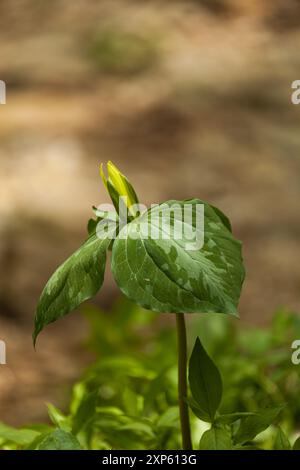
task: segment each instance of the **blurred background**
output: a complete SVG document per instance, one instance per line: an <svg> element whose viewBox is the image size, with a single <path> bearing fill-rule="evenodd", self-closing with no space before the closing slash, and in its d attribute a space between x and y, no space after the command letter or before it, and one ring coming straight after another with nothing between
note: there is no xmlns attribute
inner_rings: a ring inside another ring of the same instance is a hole
<svg viewBox="0 0 300 470"><path fill-rule="evenodd" d="M99 164L111 159L132 181L142 202L148 204L174 198L198 197L210 201L230 216L236 236L243 241L247 276L240 306L241 324L268 325L275 309L284 306L297 311L300 307L299 181L300 161L300 108L291 104L291 82L299 78L300 54L300 0L146 0L142 1L126 0L0 0L0 78L7 83L7 104L0 107L0 338L7 343L7 366L0 366L0 419L15 425L40 419L45 415L44 401L62 403L70 383L90 360L90 355L80 347L88 331L84 317L76 313L48 328L39 341L37 352L32 351L31 334L35 306L45 282L53 271L86 237L86 222L92 213L90 206L109 201L99 176ZM119 293L108 271L104 287L94 302L109 312Z"/></svg>

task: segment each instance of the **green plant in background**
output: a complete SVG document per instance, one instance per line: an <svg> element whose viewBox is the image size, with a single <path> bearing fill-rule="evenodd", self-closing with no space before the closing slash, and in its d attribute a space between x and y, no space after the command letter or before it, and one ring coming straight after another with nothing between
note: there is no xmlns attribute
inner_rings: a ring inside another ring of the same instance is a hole
<svg viewBox="0 0 300 470"><path fill-rule="evenodd" d="M0 449L7 449L137 449L178 449L180 445L180 427L177 400L177 367L174 352L176 345L176 331L171 327L173 315L160 315L144 310L124 297L116 300L111 311L102 311L92 305L82 305L82 312L90 327L90 334L86 346L96 358L74 386L70 403L62 411L48 403L48 412L51 423L29 425L16 429L0 423ZM191 356L189 372L192 394L187 400L193 412L190 417L194 440L201 448L256 449L299 449L300 408L299 397L300 390L299 367L291 363L291 343L295 337L300 337L300 317L295 313L279 309L268 328L254 328L221 315L208 314L188 316L187 340L191 350L197 336L201 339ZM195 388L191 379L192 369L197 372L197 384L203 378L217 385L213 401L214 407L208 407L200 384ZM207 409L215 409L218 404L212 425ZM222 398L220 404L220 373L223 381ZM256 436L251 438L248 427L257 432ZM242 431L236 434L243 421ZM219 375L214 364L218 364Z"/></svg>
<svg viewBox="0 0 300 470"><path fill-rule="evenodd" d="M230 222L220 210L198 199L182 201L170 201L157 205L142 213L137 209L138 199L132 185L110 161L107 166L108 172L107 179L101 166L101 176L118 214L113 225L109 223L113 217L110 213L98 214L97 220L88 222L89 236L87 240L53 275L48 282L40 298L36 313L33 337L35 343L38 335L44 326L65 315L77 307L85 300L96 294L103 282L107 249L112 251L111 267L113 275L118 285L125 295L144 308L159 312L171 312L176 314L178 345L178 397L182 436L182 445L184 449L192 449L188 408L187 373L187 351L184 312L216 312L237 315L237 306L244 277L244 271L241 255L241 245L232 235ZM191 246L190 234L198 230L198 206L204 207L204 223L201 229L202 246L196 249ZM214 381L206 384L208 394L215 397L214 409L202 411L208 412L212 423L221 393ZM204 371L197 369L193 355L190 376L192 392L199 380L198 374ZM121 204L124 200L126 209L126 225L121 218ZM189 209L191 216L187 222L183 217L183 210ZM183 229L178 237L178 228L188 224L189 233ZM197 395L195 404L201 408L203 404ZM165 238L166 227L170 228L170 221L172 228ZM199 339L196 343L196 351L201 348ZM210 377L211 372L209 368L203 373ZM152 233L160 233L159 237L153 237ZM98 226L105 227L103 231L97 230ZM175 204L179 212L172 210ZM143 237L142 233L148 233L149 237Z"/></svg>
<svg viewBox="0 0 300 470"><path fill-rule="evenodd" d="M158 54L156 41L152 38L144 37L134 33L117 31L110 29L106 29L88 37L85 52L97 69L105 73L128 76L135 75L149 69L156 62Z"/></svg>
<svg viewBox="0 0 300 470"><path fill-rule="evenodd" d="M284 406L263 409L255 412L237 412L225 414L219 413L223 389L221 376L219 371L207 354L198 337L197 339L190 359L189 372L189 379L192 396L190 403L191 408L197 417L203 421L211 423L211 428L202 435L200 442L200 449L209 450L244 449L246 445L251 448L253 439L272 424Z"/></svg>

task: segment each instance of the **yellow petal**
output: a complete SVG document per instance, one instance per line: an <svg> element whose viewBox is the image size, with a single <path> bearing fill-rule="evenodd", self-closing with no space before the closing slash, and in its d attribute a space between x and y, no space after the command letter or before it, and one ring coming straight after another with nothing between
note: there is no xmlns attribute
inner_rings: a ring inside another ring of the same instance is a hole
<svg viewBox="0 0 300 470"><path fill-rule="evenodd" d="M108 173L110 181L120 196L126 196L127 198L127 206L129 207L134 204L135 204L136 201L132 199L131 195L129 194L126 182L126 178L110 160L107 165Z"/></svg>

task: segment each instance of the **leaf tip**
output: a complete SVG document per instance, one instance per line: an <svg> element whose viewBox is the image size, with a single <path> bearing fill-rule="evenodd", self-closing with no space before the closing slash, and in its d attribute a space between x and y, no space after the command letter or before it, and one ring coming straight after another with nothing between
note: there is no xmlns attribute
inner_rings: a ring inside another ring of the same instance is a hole
<svg viewBox="0 0 300 470"><path fill-rule="evenodd" d="M107 190L107 179L106 179L103 167L103 163L101 163L100 166L100 175L104 184L104 185Z"/></svg>
<svg viewBox="0 0 300 470"><path fill-rule="evenodd" d="M36 350L36 343L38 334L37 334L35 330L32 335L32 339L33 345L34 350Z"/></svg>
<svg viewBox="0 0 300 470"><path fill-rule="evenodd" d="M38 318L35 318L34 330L32 334L32 338L34 350L36 350L36 347L37 339L39 335L42 330L42 327L38 324L37 319Z"/></svg>

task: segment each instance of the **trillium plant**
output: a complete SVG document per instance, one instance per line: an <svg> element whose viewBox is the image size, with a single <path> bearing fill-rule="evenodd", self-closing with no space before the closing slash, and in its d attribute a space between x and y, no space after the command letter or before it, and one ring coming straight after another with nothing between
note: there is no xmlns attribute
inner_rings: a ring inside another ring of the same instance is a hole
<svg viewBox="0 0 300 470"><path fill-rule="evenodd" d="M212 428L203 435L201 447L211 448L211 442L220 441L220 446L226 448L226 442L229 438L225 420L218 412L222 394L222 383L220 374L197 338L190 360L188 373L185 313L220 313L238 316L237 308L244 276L240 242L233 237L230 221L219 209L199 199L192 199L181 201L170 200L147 208L139 203L136 193L129 180L109 161L106 178L102 166L100 172L105 186L113 203L113 207L102 206L94 207L95 217L88 222L88 237L81 247L56 270L44 288L37 307L33 337L34 345L39 334L44 327L69 313L98 292L103 283L107 253L111 250L111 267L113 276L121 291L129 298L144 308L163 313L175 313L178 341L178 399L183 449L192 449L189 415L189 407L201 419L212 424ZM186 384L189 376L190 395Z"/></svg>

